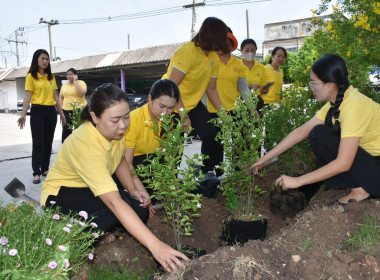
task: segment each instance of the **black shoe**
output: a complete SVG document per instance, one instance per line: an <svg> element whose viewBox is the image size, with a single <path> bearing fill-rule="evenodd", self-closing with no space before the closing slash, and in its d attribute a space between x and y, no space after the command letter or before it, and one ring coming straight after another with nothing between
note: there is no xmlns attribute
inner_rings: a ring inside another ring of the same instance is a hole
<svg viewBox="0 0 380 280"><path fill-rule="evenodd" d="M34 177L38 176L38 179L33 179L33 184L38 184L42 181L40 181L40 177L41 176L37 175Z"/></svg>

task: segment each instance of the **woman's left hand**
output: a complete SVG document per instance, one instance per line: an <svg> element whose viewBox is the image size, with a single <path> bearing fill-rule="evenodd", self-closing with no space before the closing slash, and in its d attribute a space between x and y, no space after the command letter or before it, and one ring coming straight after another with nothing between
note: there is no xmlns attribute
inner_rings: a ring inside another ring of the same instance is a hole
<svg viewBox="0 0 380 280"><path fill-rule="evenodd" d="M301 184L298 177L292 177L284 175L280 177L275 181L276 186L281 186L283 190L292 189L293 189L297 188L301 186Z"/></svg>
<svg viewBox="0 0 380 280"><path fill-rule="evenodd" d="M66 119L65 116L63 112L61 112L60 115L60 121L62 125L66 125L67 121L66 123Z"/></svg>
<svg viewBox="0 0 380 280"><path fill-rule="evenodd" d="M140 206L145 208L149 206L151 204L151 200L149 195L145 189L143 190L137 189L132 192L130 192L131 196L140 201L141 202Z"/></svg>

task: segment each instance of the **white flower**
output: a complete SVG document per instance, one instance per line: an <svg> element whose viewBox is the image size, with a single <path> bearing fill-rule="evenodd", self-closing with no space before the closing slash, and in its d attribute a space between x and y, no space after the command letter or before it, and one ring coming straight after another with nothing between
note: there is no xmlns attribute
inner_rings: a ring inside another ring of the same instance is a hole
<svg viewBox="0 0 380 280"><path fill-rule="evenodd" d="M145 124L148 124L149 123L147 119L145 122Z"/></svg>
<svg viewBox="0 0 380 280"><path fill-rule="evenodd" d="M164 119L162 118L160 118L160 121L164 121Z"/></svg>
<svg viewBox="0 0 380 280"><path fill-rule="evenodd" d="M178 110L181 112L185 111L184 110L184 108L182 107Z"/></svg>
<svg viewBox="0 0 380 280"><path fill-rule="evenodd" d="M165 152L166 151L165 147L163 150L162 148L162 152Z"/></svg>
<svg viewBox="0 0 380 280"><path fill-rule="evenodd" d="M159 115L163 116L167 115L163 112Z"/></svg>
<svg viewBox="0 0 380 280"><path fill-rule="evenodd" d="M255 138L257 136L253 133L252 132L252 137Z"/></svg>
<svg viewBox="0 0 380 280"><path fill-rule="evenodd" d="M199 210L202 206L201 203L197 203L197 207Z"/></svg>

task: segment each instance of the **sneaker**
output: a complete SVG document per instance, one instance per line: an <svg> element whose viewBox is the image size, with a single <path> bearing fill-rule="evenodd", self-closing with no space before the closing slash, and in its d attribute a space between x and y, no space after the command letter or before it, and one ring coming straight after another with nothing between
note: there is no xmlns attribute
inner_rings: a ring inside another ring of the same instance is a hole
<svg viewBox="0 0 380 280"><path fill-rule="evenodd" d="M185 142L185 145L192 144L192 140L191 139L187 139Z"/></svg>
<svg viewBox="0 0 380 280"><path fill-rule="evenodd" d="M193 137L192 140L195 141L202 141L200 137L197 135Z"/></svg>
<svg viewBox="0 0 380 280"><path fill-rule="evenodd" d="M42 181L40 181L40 176L39 175L35 175L33 180L33 184L38 184Z"/></svg>

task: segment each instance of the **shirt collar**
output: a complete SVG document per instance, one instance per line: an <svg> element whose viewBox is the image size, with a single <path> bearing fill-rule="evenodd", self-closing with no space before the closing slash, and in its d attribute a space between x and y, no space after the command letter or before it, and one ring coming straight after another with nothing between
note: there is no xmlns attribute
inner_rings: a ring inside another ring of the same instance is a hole
<svg viewBox="0 0 380 280"><path fill-rule="evenodd" d="M121 139L117 140L109 140L107 139L102 135L100 133L93 124L89 121L85 123L86 124L91 132L91 134L95 136L96 138L96 139L104 149L105 151L109 151L110 150L118 145L118 142L122 141L123 144L124 140L124 135Z"/></svg>

